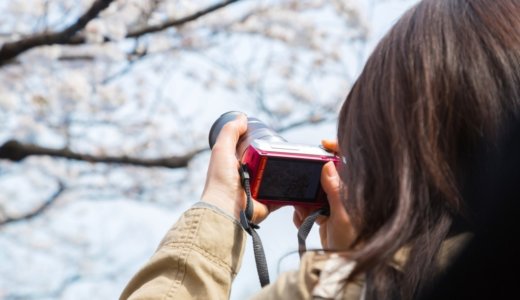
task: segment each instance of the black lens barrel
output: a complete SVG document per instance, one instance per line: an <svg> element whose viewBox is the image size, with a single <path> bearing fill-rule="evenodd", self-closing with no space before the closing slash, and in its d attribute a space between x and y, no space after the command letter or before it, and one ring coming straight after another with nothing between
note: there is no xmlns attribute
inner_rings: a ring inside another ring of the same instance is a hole
<svg viewBox="0 0 520 300"><path fill-rule="evenodd" d="M253 117L248 117L248 128L246 133L241 136L237 145L237 156L240 158L244 152L254 139L259 139L274 142L287 142L284 138L277 134L274 130L258 119ZM213 148L219 134L224 125L229 122L236 119L238 115L242 114L245 115L244 113L237 111L230 111L221 115L213 124L209 133L209 142L210 148Z"/></svg>

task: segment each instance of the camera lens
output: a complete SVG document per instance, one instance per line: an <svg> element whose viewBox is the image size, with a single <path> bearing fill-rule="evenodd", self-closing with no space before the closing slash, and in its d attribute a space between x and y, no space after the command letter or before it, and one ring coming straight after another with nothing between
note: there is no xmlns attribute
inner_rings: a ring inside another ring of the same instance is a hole
<svg viewBox="0 0 520 300"><path fill-rule="evenodd" d="M240 137L237 146L237 156L240 158L244 152L253 140L258 139L274 142L286 142L286 140L279 135L273 130L257 118L248 117L248 128L246 133ZM219 133L225 124L236 119L237 116L244 113L236 111L231 111L221 115L214 123L211 128L209 134L209 142L210 148L213 148Z"/></svg>

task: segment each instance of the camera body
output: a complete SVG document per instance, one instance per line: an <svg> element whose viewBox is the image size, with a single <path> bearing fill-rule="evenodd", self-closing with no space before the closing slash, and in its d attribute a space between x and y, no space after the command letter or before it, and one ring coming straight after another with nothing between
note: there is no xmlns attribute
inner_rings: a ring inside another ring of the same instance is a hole
<svg viewBox="0 0 520 300"><path fill-rule="evenodd" d="M256 118L248 117L248 128L246 133L241 136L237 144L237 150L236 154L241 163L246 165L249 172L251 188L251 194L254 199L265 204L292 205L317 207L326 206L328 202L320 182L322 168L325 163L332 161L337 165L339 161L338 156L318 146L313 146L294 144L288 142L269 127ZM235 119L241 112L231 111L222 115L215 121L210 130L209 137L210 149L215 143L220 131L225 124Z"/></svg>
<svg viewBox="0 0 520 300"><path fill-rule="evenodd" d="M265 204L290 205L313 206L320 207L328 204L326 196L320 184L321 173L323 165L329 161L338 162L338 157L332 153L326 151L322 148L304 145L293 144L285 142L271 142L257 139L252 141L243 154L241 162L246 165L249 171L251 180L251 193L253 198Z"/></svg>

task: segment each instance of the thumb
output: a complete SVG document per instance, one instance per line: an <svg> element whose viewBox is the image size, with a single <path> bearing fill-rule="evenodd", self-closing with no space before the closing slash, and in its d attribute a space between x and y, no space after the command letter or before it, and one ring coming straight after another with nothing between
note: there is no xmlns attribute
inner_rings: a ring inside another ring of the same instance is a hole
<svg viewBox="0 0 520 300"><path fill-rule="evenodd" d="M336 211L339 209L343 209L343 205L340 198L340 178L335 165L333 162L327 162L323 167L321 177L321 182L323 189L327 195L328 200L331 211Z"/></svg>
<svg viewBox="0 0 520 300"><path fill-rule="evenodd" d="M244 114L239 114L236 119L225 124L222 128L216 140L214 148L218 146L218 147L230 152L233 153L236 151L237 143L241 135L247 131L247 118Z"/></svg>

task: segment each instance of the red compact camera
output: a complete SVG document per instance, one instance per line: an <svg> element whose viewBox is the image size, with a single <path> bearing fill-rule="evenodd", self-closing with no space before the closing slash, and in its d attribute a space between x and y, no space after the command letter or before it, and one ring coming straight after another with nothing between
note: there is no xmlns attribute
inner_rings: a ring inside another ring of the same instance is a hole
<svg viewBox="0 0 520 300"><path fill-rule="evenodd" d="M237 146L237 156L242 164L246 165L249 172L251 185L251 193L253 198L265 204L292 205L321 207L327 205L327 199L320 182L322 168L325 163L332 161L338 165L339 157L333 153L329 152L318 146L301 145L289 143L261 121L255 118L248 117L248 130L239 140ZM228 122L233 120L241 113L233 111L221 115L215 122L211 128L209 136L209 143L212 148L222 127Z"/></svg>

